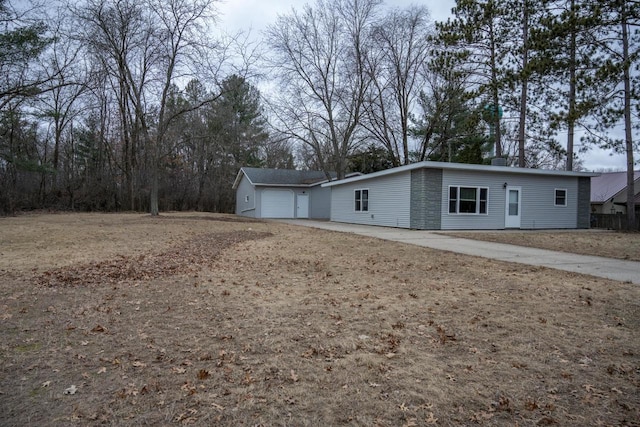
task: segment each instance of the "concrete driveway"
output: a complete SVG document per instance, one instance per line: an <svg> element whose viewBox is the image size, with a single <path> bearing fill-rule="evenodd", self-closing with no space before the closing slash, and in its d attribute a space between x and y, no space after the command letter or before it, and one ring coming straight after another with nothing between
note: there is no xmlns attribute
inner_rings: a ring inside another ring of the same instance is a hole
<svg viewBox="0 0 640 427"><path fill-rule="evenodd" d="M587 256L520 246L466 239L445 235L430 231L400 229L394 228L309 220L280 220L286 223L296 225L355 234L447 251L505 261L544 267L590 275L629 283L640 284L640 262L628 261L592 256Z"/></svg>

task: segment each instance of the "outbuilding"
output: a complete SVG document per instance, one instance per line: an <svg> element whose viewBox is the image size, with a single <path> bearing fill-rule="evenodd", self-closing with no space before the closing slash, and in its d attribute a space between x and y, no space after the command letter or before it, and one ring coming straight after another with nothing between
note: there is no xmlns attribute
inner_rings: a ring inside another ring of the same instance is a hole
<svg viewBox="0 0 640 427"><path fill-rule="evenodd" d="M627 202L627 172L621 172L603 173L599 176L593 178L591 182L591 202L592 212L598 214L626 214L627 210L629 206L634 206L637 215L640 214L640 169L634 172L634 198L631 204Z"/></svg>
<svg viewBox="0 0 640 427"><path fill-rule="evenodd" d="M328 219L330 214L330 189L321 187L321 183L328 182L327 175L320 171L306 171L286 169L276 169L243 167L239 171L232 187L236 192L236 205L235 214L243 216L257 218L299 218Z"/></svg>
<svg viewBox="0 0 640 427"><path fill-rule="evenodd" d="M331 189L330 221L413 229L436 230L488 229L563 229L590 228L590 179L598 174L510 167L434 162L426 161L365 175L323 183L322 188Z"/></svg>

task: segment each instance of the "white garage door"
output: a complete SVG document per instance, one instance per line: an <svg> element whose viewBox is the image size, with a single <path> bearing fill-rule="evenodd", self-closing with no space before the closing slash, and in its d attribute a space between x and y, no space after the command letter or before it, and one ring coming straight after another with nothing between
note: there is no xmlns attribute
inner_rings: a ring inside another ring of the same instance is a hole
<svg viewBox="0 0 640 427"><path fill-rule="evenodd" d="M264 218L294 218L294 195L292 191L288 190L264 190L262 194L261 203L261 216Z"/></svg>

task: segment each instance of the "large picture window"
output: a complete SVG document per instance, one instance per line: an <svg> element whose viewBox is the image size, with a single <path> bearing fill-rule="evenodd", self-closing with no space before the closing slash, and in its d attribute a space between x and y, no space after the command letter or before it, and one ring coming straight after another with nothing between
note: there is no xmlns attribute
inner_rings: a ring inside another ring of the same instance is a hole
<svg viewBox="0 0 640 427"><path fill-rule="evenodd" d="M480 187L449 186L449 214L487 214L488 188Z"/></svg>
<svg viewBox="0 0 640 427"><path fill-rule="evenodd" d="M355 191L355 212L368 212L368 189L359 189Z"/></svg>

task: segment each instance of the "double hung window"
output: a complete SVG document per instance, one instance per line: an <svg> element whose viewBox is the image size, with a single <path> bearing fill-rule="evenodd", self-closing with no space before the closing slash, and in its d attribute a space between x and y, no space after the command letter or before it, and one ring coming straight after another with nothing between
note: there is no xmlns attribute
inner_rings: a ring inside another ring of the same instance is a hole
<svg viewBox="0 0 640 427"><path fill-rule="evenodd" d="M555 206L567 206L567 190L565 189L555 189Z"/></svg>
<svg viewBox="0 0 640 427"><path fill-rule="evenodd" d="M355 212L368 212L368 189L356 189L355 192Z"/></svg>

